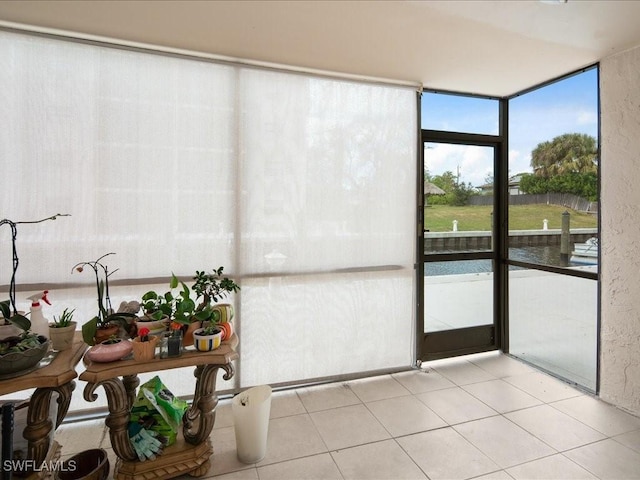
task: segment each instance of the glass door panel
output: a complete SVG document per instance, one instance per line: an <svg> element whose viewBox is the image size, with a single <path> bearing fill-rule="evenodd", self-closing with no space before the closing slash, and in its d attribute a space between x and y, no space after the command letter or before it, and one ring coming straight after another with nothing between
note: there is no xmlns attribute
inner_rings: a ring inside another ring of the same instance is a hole
<svg viewBox="0 0 640 480"><path fill-rule="evenodd" d="M490 260L464 260L458 261L425 263L425 275L424 292L425 306L424 319L424 333L465 328L481 325L493 325L493 274Z"/></svg>
<svg viewBox="0 0 640 480"><path fill-rule="evenodd" d="M496 349L495 320L493 220L494 200L493 172L496 159L496 147L492 145L480 145L469 143L449 143L432 141L424 143L424 256L423 327L422 359L426 360Z"/></svg>

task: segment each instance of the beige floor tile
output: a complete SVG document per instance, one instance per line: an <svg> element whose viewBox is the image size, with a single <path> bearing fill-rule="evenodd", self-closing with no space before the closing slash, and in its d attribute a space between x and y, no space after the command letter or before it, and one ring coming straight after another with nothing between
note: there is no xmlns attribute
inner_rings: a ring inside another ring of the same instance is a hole
<svg viewBox="0 0 640 480"><path fill-rule="evenodd" d="M203 479L230 480L260 480L256 468L250 468L248 469L220 475L216 476L212 476L200 477ZM184 476L179 478L182 480L193 480L193 477L189 476Z"/></svg>
<svg viewBox="0 0 640 480"><path fill-rule="evenodd" d="M604 434L608 436L613 436L629 432L640 429L640 419L631 415L588 395L582 395L582 396L551 403L551 406L571 416Z"/></svg>
<svg viewBox="0 0 640 480"><path fill-rule="evenodd" d="M527 366L509 357L491 353L431 362L422 369L360 380L273 393L267 457L257 465L245 465L237 459L231 399L221 400L217 407L215 427L211 435L214 451L211 468L203 478L220 480L329 479L403 480L409 478L494 480L598 478L602 480L640 480L640 418L628 414L539 371L526 372ZM55 439L62 445L62 460L83 450L102 447L107 450L113 467L116 461L103 419L64 424L56 432Z"/></svg>
<svg viewBox="0 0 640 480"><path fill-rule="evenodd" d="M498 352L490 352L492 353L474 359L470 359L471 363L490 373L492 375L497 378L501 378L534 372L534 369L520 361Z"/></svg>
<svg viewBox="0 0 640 480"><path fill-rule="evenodd" d="M360 403L360 400L346 383L337 383L303 388L298 390L298 395L304 406L309 413L334 408L352 405Z"/></svg>
<svg viewBox="0 0 640 480"><path fill-rule="evenodd" d="M357 479L381 479L426 480L427 478L411 459L398 445L394 440L383 441L340 450L330 453L346 480Z"/></svg>
<svg viewBox="0 0 640 480"><path fill-rule="evenodd" d="M237 453L234 427L221 427L213 430L210 436L214 452L211 458L211 468L208 475L213 476L225 474L232 472L249 469L253 466L245 464L239 461L237 457Z"/></svg>
<svg viewBox="0 0 640 480"><path fill-rule="evenodd" d="M373 402L366 403L367 407L382 424L391 435L395 437L448 426L443 420L424 404L413 396L405 396Z"/></svg>
<svg viewBox="0 0 640 480"><path fill-rule="evenodd" d="M423 393L431 391L454 387L455 385L450 381L432 369L418 369L412 371L393 374L392 377L400 383L413 394Z"/></svg>
<svg viewBox="0 0 640 480"><path fill-rule="evenodd" d="M372 442L388 439L390 435L382 425L364 405L360 404L312 413L311 417L321 436L329 450L335 450Z"/></svg>
<svg viewBox="0 0 640 480"><path fill-rule="evenodd" d="M404 437L397 439L398 443L427 475L431 480L450 479L465 479L499 470L499 466L452 428L443 428Z"/></svg>
<svg viewBox="0 0 640 480"><path fill-rule="evenodd" d="M634 431L619 435L614 437L614 440L640 453L640 430Z"/></svg>
<svg viewBox="0 0 640 480"><path fill-rule="evenodd" d="M326 446L308 414L299 415L272 419L269 425L267 449L267 453L263 461L256 464L260 467L265 465L294 459L326 452L327 450Z"/></svg>
<svg viewBox="0 0 640 480"><path fill-rule="evenodd" d="M547 405L541 405L534 407L505 414L505 416L558 451L564 451L604 439L604 435L573 418Z"/></svg>
<svg viewBox="0 0 640 480"><path fill-rule="evenodd" d="M475 476L473 480L513 480L513 477L503 470L499 470L495 472L494 472L484 475L476 477Z"/></svg>
<svg viewBox="0 0 640 480"><path fill-rule="evenodd" d="M451 381L457 385L465 385L492 380L496 378L488 372L473 364L468 362L459 362L457 363L447 363L439 364L434 367L435 371Z"/></svg>
<svg viewBox="0 0 640 480"><path fill-rule="evenodd" d="M318 455L282 462L257 468L260 480L344 480L330 453L325 453Z"/></svg>
<svg viewBox="0 0 640 480"><path fill-rule="evenodd" d="M411 394L411 392L404 387L390 375L385 375L379 377L367 378L353 381L348 384L352 390L362 402L368 402Z"/></svg>
<svg viewBox="0 0 640 480"><path fill-rule="evenodd" d="M537 405L541 404L541 401L517 388L501 380L493 380L464 386L463 387L466 391L495 410L500 413L504 413Z"/></svg>
<svg viewBox="0 0 640 480"><path fill-rule="evenodd" d="M233 417L231 402L229 399L224 401L220 401L216 408L216 417L214 425L214 429L219 428L223 428L231 426L234 424Z"/></svg>
<svg viewBox="0 0 640 480"><path fill-rule="evenodd" d="M508 469L507 471L515 480L550 480L554 479L573 480L597 480L597 478L589 472L564 456L560 454L547 457L520 465Z"/></svg>
<svg viewBox="0 0 640 480"><path fill-rule="evenodd" d="M637 480L640 476L640 453L625 446L620 444L613 440L609 439L603 441L584 446L564 453L566 456L592 473L602 480Z"/></svg>
<svg viewBox="0 0 640 480"><path fill-rule="evenodd" d="M307 413L297 394L293 389L288 391L280 392L273 392L271 400L270 418L278 418L282 417L302 414Z"/></svg>
<svg viewBox="0 0 640 480"><path fill-rule="evenodd" d="M520 427L500 415L458 425L452 427L489 457L502 468L506 468L547 456L556 453L553 449Z"/></svg>
<svg viewBox="0 0 640 480"><path fill-rule="evenodd" d="M533 396L544 402L551 402L574 397L581 396L582 392L562 381L544 373L540 372L532 372L503 378L503 380Z"/></svg>
<svg viewBox="0 0 640 480"><path fill-rule="evenodd" d="M461 423L495 415L498 413L460 387L453 388L416 395L416 397L442 418L450 425Z"/></svg>

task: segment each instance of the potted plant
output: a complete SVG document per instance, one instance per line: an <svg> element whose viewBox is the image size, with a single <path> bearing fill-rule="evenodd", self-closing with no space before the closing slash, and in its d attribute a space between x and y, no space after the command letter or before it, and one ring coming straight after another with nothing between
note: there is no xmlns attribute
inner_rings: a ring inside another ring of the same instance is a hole
<svg viewBox="0 0 640 480"><path fill-rule="evenodd" d="M56 214L49 217L33 221L13 221L9 219L4 219L0 220L0 227L8 224L11 230L12 248L12 273L9 286L9 300L2 302L1 316L0 321L0 339L18 336L29 331L31 327L31 322L20 312L16 308L16 276L19 263L19 258L17 252L17 224L36 224L51 220L55 220L59 217L64 216L68 216L68 214Z"/></svg>
<svg viewBox="0 0 640 480"><path fill-rule="evenodd" d="M53 316L53 322L49 324L49 337L51 341L53 350L61 351L69 348L72 346L76 328L77 322L73 321L74 310L69 311L66 307L59 317Z"/></svg>
<svg viewBox="0 0 640 480"><path fill-rule="evenodd" d="M177 333L176 330L180 329L182 334L181 341L183 345L188 346L193 344L193 339L192 332L201 326L201 320L196 315L196 305L194 301L191 297L191 291L187 285L172 274L170 282L171 291L164 295L171 302L170 329L174 337ZM179 286L181 287L178 295L173 295L172 291Z"/></svg>
<svg viewBox="0 0 640 480"><path fill-rule="evenodd" d="M182 329L183 325L176 322L170 322L169 331L164 334L160 349L160 358L175 357L182 355L183 335Z"/></svg>
<svg viewBox="0 0 640 480"><path fill-rule="evenodd" d="M197 295L196 300L201 300L195 311L202 311L215 304L220 300L232 293L237 292L240 288L232 279L223 276L224 267L220 266L217 270L213 270L213 273L208 274L203 271L196 271L195 282L192 288ZM218 309L222 317L217 321L221 322L230 321L233 315L233 307L229 305L229 310Z"/></svg>
<svg viewBox="0 0 640 480"><path fill-rule="evenodd" d="M137 328L147 328L151 334L157 334L167 329L173 310L173 295L171 291L166 292L163 296L152 290L145 293L141 299L141 307L144 314L136 319Z"/></svg>
<svg viewBox="0 0 640 480"><path fill-rule="evenodd" d="M216 349L220 346L222 339L222 330L213 323L210 323L205 327L195 330L193 334L195 348L199 351L210 351Z"/></svg>
<svg viewBox="0 0 640 480"><path fill-rule="evenodd" d="M128 327L128 319L132 320L136 318L135 314L127 312L114 312L111 303L109 292L109 277L118 270L117 269L110 272L105 264L101 263L106 257L115 253L108 253L93 261L81 262L73 266L72 271L83 272L84 267L88 266L94 271L97 293L97 298L98 308L97 315L83 325L82 330L83 340L89 345L94 345L117 334L121 326Z"/></svg>
<svg viewBox="0 0 640 480"><path fill-rule="evenodd" d="M29 331L31 325L29 319L16 312L11 313L10 300L0 302L0 310L5 320L9 322L21 331L20 334L7 337L0 341L0 378L4 379L14 377L28 372L35 368L40 361L45 355L49 348L49 340L44 336L35 334Z"/></svg>
<svg viewBox="0 0 640 480"><path fill-rule="evenodd" d="M203 324L208 321L219 326L231 322L234 312L232 304L221 304L215 303L231 294L237 292L240 288L233 280L223 275L224 267L221 266L208 274L203 271L196 271L195 282L192 288L196 295L197 304L195 315ZM229 338L233 332L233 327L229 324L222 328L222 340Z"/></svg>
<svg viewBox="0 0 640 480"><path fill-rule="evenodd" d="M150 330L146 327L138 328L138 335L133 340L132 346L134 359L137 361L145 361L153 359L155 356L155 349L159 340L158 336L150 334Z"/></svg>
<svg viewBox="0 0 640 480"><path fill-rule="evenodd" d="M119 338L115 335L111 335L108 339L101 342L91 347L86 354L91 361L103 363L120 360L130 354L133 348L132 343L128 339Z"/></svg>

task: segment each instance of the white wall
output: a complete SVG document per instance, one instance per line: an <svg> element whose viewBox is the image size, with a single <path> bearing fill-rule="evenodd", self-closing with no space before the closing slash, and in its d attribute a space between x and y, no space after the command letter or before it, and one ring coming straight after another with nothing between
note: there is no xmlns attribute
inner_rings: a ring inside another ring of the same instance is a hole
<svg viewBox="0 0 640 480"><path fill-rule="evenodd" d="M601 174L602 253L601 270L602 279L601 288L601 382L600 395L602 399L640 416L640 62L640 48L636 48L601 61L601 123L602 145Z"/></svg>

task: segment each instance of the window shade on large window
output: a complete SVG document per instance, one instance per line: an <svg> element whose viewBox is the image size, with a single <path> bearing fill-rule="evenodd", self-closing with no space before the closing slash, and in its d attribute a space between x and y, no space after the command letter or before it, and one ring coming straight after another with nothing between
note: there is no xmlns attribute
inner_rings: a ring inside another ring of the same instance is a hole
<svg viewBox="0 0 640 480"><path fill-rule="evenodd" d="M222 266L243 288L234 298L242 347L235 385L285 382L408 365L412 360L416 197L416 98L412 89L234 66L0 31L0 151L2 218L31 220L62 212L73 216L37 225L18 227L19 284L48 284L61 291L78 283L91 286L91 276L70 275L71 265L114 251L109 266L119 270L113 279L132 284L173 273L188 278L196 271ZM9 283L11 255L8 230L0 233L0 284ZM86 300L76 313L80 322L93 316L92 303ZM49 317L69 305L53 305Z"/></svg>

